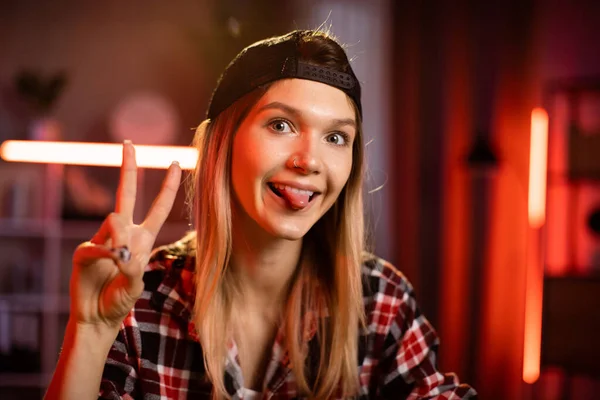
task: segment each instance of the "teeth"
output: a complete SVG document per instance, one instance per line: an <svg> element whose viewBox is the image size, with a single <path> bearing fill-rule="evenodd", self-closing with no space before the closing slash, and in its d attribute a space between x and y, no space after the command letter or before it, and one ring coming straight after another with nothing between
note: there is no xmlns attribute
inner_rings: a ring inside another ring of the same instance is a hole
<svg viewBox="0 0 600 400"><path fill-rule="evenodd" d="M285 190L290 191L294 193L307 195L311 197L314 193L313 191L303 190L295 188L294 188L290 186L279 184L272 184L279 190Z"/></svg>

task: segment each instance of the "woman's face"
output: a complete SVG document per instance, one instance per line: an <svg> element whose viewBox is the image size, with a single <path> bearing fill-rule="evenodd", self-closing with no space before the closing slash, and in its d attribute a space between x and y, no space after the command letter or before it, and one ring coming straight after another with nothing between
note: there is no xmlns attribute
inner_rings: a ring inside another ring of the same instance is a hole
<svg viewBox="0 0 600 400"><path fill-rule="evenodd" d="M356 122L354 109L343 91L322 83L299 79L288 79L275 82L251 110L234 137L232 157L232 181L236 219L233 223L251 224L250 231L257 226L274 237L296 240L302 238L335 202L348 179L352 165L352 148L356 133Z"/></svg>

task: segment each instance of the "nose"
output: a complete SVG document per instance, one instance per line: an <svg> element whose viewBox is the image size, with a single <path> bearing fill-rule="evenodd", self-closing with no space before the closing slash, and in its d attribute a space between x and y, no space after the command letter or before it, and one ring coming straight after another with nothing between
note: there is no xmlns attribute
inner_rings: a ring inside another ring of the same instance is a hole
<svg viewBox="0 0 600 400"><path fill-rule="evenodd" d="M297 150L292 153L288 162L288 166L298 172L306 175L313 174L319 174L323 168L321 156L319 151L317 138L309 138L307 134L302 136L306 136L301 140L301 144L299 145Z"/></svg>

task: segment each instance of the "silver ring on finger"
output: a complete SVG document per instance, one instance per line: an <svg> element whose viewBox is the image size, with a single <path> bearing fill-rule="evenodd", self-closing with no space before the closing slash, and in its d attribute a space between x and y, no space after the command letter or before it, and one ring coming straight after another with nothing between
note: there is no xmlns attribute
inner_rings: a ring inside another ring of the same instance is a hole
<svg viewBox="0 0 600 400"><path fill-rule="evenodd" d="M114 248L110 249L111 253L122 262L125 263L130 261L131 259L131 253L127 247L128 246L121 246L123 247Z"/></svg>

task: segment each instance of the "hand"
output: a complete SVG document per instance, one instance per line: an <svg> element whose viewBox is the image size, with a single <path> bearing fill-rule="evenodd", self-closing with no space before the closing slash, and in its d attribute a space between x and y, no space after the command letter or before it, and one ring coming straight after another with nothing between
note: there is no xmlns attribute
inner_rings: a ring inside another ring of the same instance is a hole
<svg viewBox="0 0 600 400"><path fill-rule="evenodd" d="M73 256L73 271L70 284L71 308L70 319L79 324L87 324L114 329L118 328L143 291L143 271L147 264L158 233L172 208L181 179L181 170L178 164L174 163L169 167L160 192L143 222L139 226L133 223L137 183L137 168L135 158L135 150L131 142L126 141L123 146L123 159L116 201L116 210L103 221L100 229L91 240L78 246Z"/></svg>

